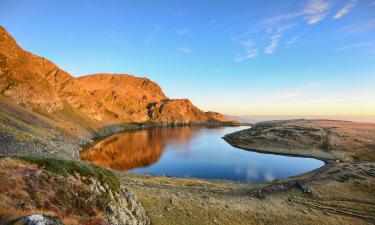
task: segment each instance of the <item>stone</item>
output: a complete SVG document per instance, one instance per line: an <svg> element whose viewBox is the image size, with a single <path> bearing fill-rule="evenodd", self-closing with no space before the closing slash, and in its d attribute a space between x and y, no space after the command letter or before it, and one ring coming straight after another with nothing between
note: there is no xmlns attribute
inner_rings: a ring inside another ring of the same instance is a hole
<svg viewBox="0 0 375 225"><path fill-rule="evenodd" d="M30 214L32 215L25 216L15 220L16 221L10 223L13 225L64 225L59 218L45 215L41 214Z"/></svg>
<svg viewBox="0 0 375 225"><path fill-rule="evenodd" d="M313 194L313 193L309 186L305 184L298 182L296 183L297 187L298 187L305 193L309 194Z"/></svg>

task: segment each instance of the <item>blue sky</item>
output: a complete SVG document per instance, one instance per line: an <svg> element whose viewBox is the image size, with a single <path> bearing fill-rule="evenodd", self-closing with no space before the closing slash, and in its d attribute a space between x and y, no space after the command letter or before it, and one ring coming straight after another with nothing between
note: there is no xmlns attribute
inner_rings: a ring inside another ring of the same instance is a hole
<svg viewBox="0 0 375 225"><path fill-rule="evenodd" d="M172 98L189 98L202 109L240 115L318 115L375 115L375 0L352 0L226 1L114 1L84 0L80 1L0 0L0 24L10 32L24 49L49 59L67 71L76 76L101 72L126 73L149 78L160 84L167 95Z"/></svg>

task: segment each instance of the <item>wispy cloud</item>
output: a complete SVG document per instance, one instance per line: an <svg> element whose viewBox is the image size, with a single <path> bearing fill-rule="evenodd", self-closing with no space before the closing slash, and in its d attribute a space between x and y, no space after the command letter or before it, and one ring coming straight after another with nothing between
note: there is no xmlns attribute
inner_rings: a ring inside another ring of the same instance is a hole
<svg viewBox="0 0 375 225"><path fill-rule="evenodd" d="M276 99L288 99L302 96L311 91L321 86L317 83L312 83L310 84L309 84L294 88L295 89L290 89L275 95L271 98Z"/></svg>
<svg viewBox="0 0 375 225"><path fill-rule="evenodd" d="M357 0L352 0L348 3L336 13L333 17L334 19L338 19L342 18L345 14L349 13L350 10L356 6L357 2Z"/></svg>
<svg viewBox="0 0 375 225"><path fill-rule="evenodd" d="M353 24L342 27L339 29L337 30L340 31L351 34L363 33L364 32L375 31L375 19L371 19L366 21Z"/></svg>
<svg viewBox="0 0 375 225"><path fill-rule="evenodd" d="M323 0L309 0L306 6L298 12L295 12L283 14L278 15L265 20L264 23L268 24L272 24L279 23L283 21L299 18L303 18L308 24L315 24L324 19L328 12L331 6L327 1Z"/></svg>
<svg viewBox="0 0 375 225"><path fill-rule="evenodd" d="M300 37L306 33L307 31L307 29L304 30L304 31L296 35L289 39L286 43L286 47L288 48L299 41Z"/></svg>
<svg viewBox="0 0 375 225"><path fill-rule="evenodd" d="M255 59L258 55L258 50L256 49L250 49L252 50L248 50L245 54L240 54L236 55L235 59L235 63L236 61L237 63L245 61L247 59Z"/></svg>
<svg viewBox="0 0 375 225"><path fill-rule="evenodd" d="M180 52L185 53L191 53L191 49L187 47L181 47L179 50Z"/></svg>
<svg viewBox="0 0 375 225"><path fill-rule="evenodd" d="M281 42L281 40L287 33L287 31L295 27L299 20L305 21L309 25L315 24L324 19L328 13L328 12L331 7L330 3L325 0L309 0L306 5L297 12L293 12L274 16L263 21L264 24L267 25L265 32L269 36L270 42L265 46L264 51L265 54L270 54L274 53ZM291 38L284 44L288 47L297 42L300 37L308 30L306 28L304 31L297 35Z"/></svg>
<svg viewBox="0 0 375 225"><path fill-rule="evenodd" d="M292 24L289 24L281 26L280 25L274 28L270 31L267 31L267 33L272 33L270 37L270 42L265 48L264 53L266 54L270 54L274 53L285 31L286 31L294 27L296 25Z"/></svg>
<svg viewBox="0 0 375 225"><path fill-rule="evenodd" d="M252 40L248 39L244 40L240 40L236 39L236 40L239 44L245 48L245 53L241 54L237 54L235 57L235 62L239 63L240 62L244 61L247 59L255 59L258 55L258 49L254 48L255 43Z"/></svg>
<svg viewBox="0 0 375 225"><path fill-rule="evenodd" d="M177 30L176 31L177 36L178 35L182 35L187 34L191 32L191 29L189 28L182 28Z"/></svg>
<svg viewBox="0 0 375 225"><path fill-rule="evenodd" d="M158 25L154 25L153 30L152 28L152 33L147 37L145 38L145 42L150 43L150 42L154 42L157 38L162 28L162 27Z"/></svg>
<svg viewBox="0 0 375 225"><path fill-rule="evenodd" d="M267 46L266 47L264 51L265 54L272 54L275 50L278 45L279 41L281 37L281 35L280 34L276 34L271 37L271 41L269 45Z"/></svg>
<svg viewBox="0 0 375 225"><path fill-rule="evenodd" d="M337 51L349 50L353 49L364 48L371 47L375 47L375 42L359 42L361 43L356 43L344 46L337 49Z"/></svg>
<svg viewBox="0 0 375 225"><path fill-rule="evenodd" d="M304 17L308 24L315 24L323 19L327 14L328 9L330 8L330 4L327 2L323 0L311 0L303 12Z"/></svg>

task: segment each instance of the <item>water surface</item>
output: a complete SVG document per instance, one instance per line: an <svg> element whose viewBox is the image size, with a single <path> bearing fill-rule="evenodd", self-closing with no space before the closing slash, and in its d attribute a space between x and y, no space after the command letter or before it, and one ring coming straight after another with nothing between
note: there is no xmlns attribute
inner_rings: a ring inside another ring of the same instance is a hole
<svg viewBox="0 0 375 225"><path fill-rule="evenodd" d="M225 179L246 181L251 182L270 181L277 178L283 178L307 172L322 166L324 163L319 160L311 158L294 157L260 153L242 150L234 147L230 145L221 138L226 134L247 128L249 127L209 127L186 126L182 127L167 127L116 134L98 142L92 147L81 152L81 157L103 167L135 173L144 173L177 177L190 177L210 179Z"/></svg>

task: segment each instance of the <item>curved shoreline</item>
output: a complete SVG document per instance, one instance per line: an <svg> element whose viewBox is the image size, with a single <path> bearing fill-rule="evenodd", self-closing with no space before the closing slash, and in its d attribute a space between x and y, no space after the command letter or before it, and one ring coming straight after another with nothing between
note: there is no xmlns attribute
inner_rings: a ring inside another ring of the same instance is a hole
<svg viewBox="0 0 375 225"><path fill-rule="evenodd" d="M263 149L259 149L247 148L240 145L234 143L230 141L230 140L225 134L225 136L221 138L227 142L227 143L236 148L247 151L260 153L265 154L275 155L282 156L296 157L305 158L311 158L322 161L327 164L329 162L333 162L337 160L337 159L332 158L328 158L310 155L302 154L288 153L281 151L276 151L278 150L272 151L271 151Z"/></svg>
<svg viewBox="0 0 375 225"><path fill-rule="evenodd" d="M308 173L324 166L327 162L317 158L304 156L280 154L271 153L259 151L252 151L254 152L258 152L266 158L272 159L272 161L266 160L255 167L250 167L258 174L259 178L250 179L246 178L246 172L242 172L242 174L238 176L233 174L231 175L217 175L202 176L203 173L197 172L192 174L188 177L198 179L214 181L214 180L232 182L255 183L267 183L271 181L262 177L265 176L263 169L267 170L277 176L271 179L286 179ZM122 163L124 165L131 163L131 162L120 156L123 151L121 149L115 150L117 145L112 143L119 143L118 146L129 145L133 146L136 143L143 143L143 140L132 141L133 133L142 132L155 129L160 130L166 129L170 135L165 137L166 142L170 137L169 137L172 133L173 138L184 130L172 128L170 131L168 127L149 127L151 128L129 130L96 140L82 149L81 154L81 159L110 169L111 168L120 172L126 173L139 167L136 166L131 169L121 169L117 166L113 167L109 165L118 165ZM244 149L231 144L223 138L221 136L235 131L237 132L249 128L247 127L230 128L226 126L222 126L219 128L209 129L214 127L200 126L198 130L203 129L208 131L212 139L201 141L202 142L208 144L207 148L215 149L216 143L219 143L225 146L226 154L230 154L235 151L243 152ZM139 172L130 172L137 174L147 174L151 176L164 176L172 178L185 178L183 174L176 174L171 171L154 171L153 169ZM288 158L295 160L295 163L299 162L302 167L300 168L291 165L289 172L278 173L277 168L283 169L279 166ZM234 173L233 170L239 166L245 171L249 169L248 165L237 164L233 158L229 155L224 158L231 166L229 173ZM303 167L301 163L305 159L315 163L311 166ZM222 163L214 166L217 167L207 167L207 169L216 169L220 170L220 166L225 164ZM107 153L105 145L107 145L102 143L111 143L110 151ZM253 158L251 154L245 153L244 157L248 156L248 160L252 160ZM157 163L158 160L146 166L140 165L141 168L150 166ZM127 153L129 158L131 156L131 151L135 151L137 149L134 149ZM125 134L124 138L120 138L120 142L117 141L122 134ZM100 146L100 155L96 146L96 145ZM272 163L271 165L264 167L265 163ZM111 158L113 154L117 155L116 159ZM191 173L189 168L187 168L186 173ZM96 160L95 155L101 159L103 160ZM274 155L275 157L265 155L267 154ZM93 150L90 154L90 150L93 146ZM200 149L200 151L206 151L206 149ZM184 149L184 151L188 151L191 149ZM88 153L91 157L87 157ZM187 128L191 133L190 128ZM223 142L223 139L228 143ZM211 159L204 159L209 161ZM199 142L194 144L199 144Z"/></svg>
<svg viewBox="0 0 375 225"><path fill-rule="evenodd" d="M375 224L375 186L375 162L371 160L342 161L338 162L334 160L308 156L297 155L297 157L315 158L326 162L323 166L314 170L291 177L274 180L270 182L260 182L254 183L226 180L214 180L191 178L177 178L140 174L127 174L115 172L120 179L121 183L137 196L151 220L152 224L158 225L167 224L201 224L203 220L207 224L226 224L230 225L237 224L297 224ZM282 152L266 152L259 149L260 153L291 156Z"/></svg>
<svg viewBox="0 0 375 225"><path fill-rule="evenodd" d="M375 198L373 194L375 189L372 185L375 181L375 160L344 160L336 161L335 152L332 157L321 157L317 154L310 155L307 148L298 154L292 154L276 148L272 151L251 148L231 142L228 138L231 134L227 134L222 138L233 146L244 150L269 154L313 158L326 162L323 166L311 171L291 177L274 180L270 182L262 182L252 183L224 180L215 180L188 178L175 178L141 174L120 174L121 179L139 196L145 207L150 213L151 221L156 224L166 224L175 221L175 216L184 214L177 208L189 209L192 213L188 215L208 222L211 218L201 212L211 213L215 212L220 218L220 224L233 224L233 221L229 221L225 218L237 219L235 223L240 224L264 224L266 220L268 224L373 224L375 220ZM244 209L248 210L245 215L252 215L246 219L240 212ZM171 198L178 202L175 207L169 203ZM285 214L293 217L293 221L284 218ZM306 133L301 127L297 127L297 131L302 131ZM215 204L203 206L206 202ZM262 141L272 140L268 137ZM166 207L167 210L160 210L160 208ZM158 217L161 213L164 217ZM187 222L185 224L195 224Z"/></svg>

